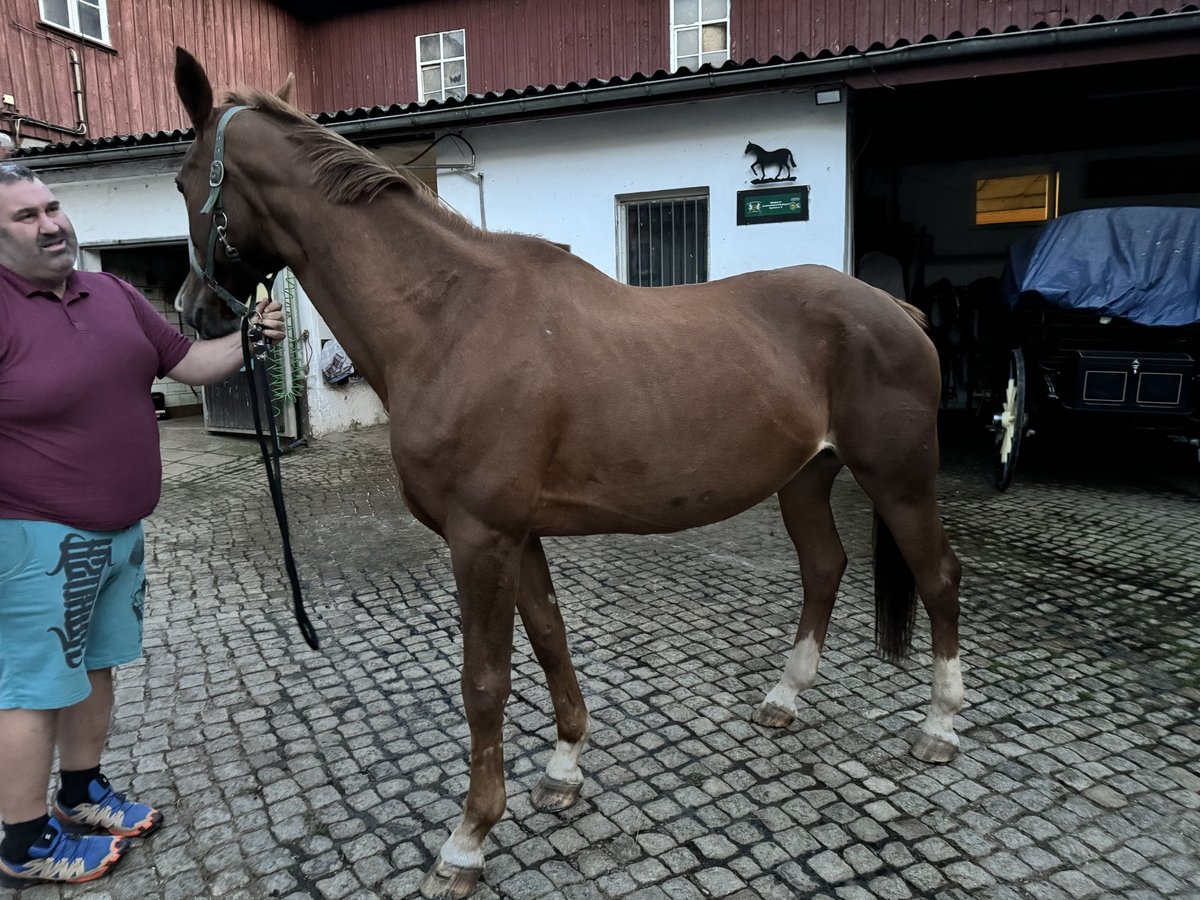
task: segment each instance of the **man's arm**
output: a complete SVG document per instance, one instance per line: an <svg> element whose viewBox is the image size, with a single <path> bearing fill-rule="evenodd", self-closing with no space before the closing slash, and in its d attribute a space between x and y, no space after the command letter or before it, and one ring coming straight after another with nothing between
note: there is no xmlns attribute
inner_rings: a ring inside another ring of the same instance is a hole
<svg viewBox="0 0 1200 900"><path fill-rule="evenodd" d="M220 338L194 342L185 356L174 368L167 373L167 377L185 384L196 386L211 384L227 377L243 366L240 330ZM279 343L285 337L282 309L276 301L260 301L253 322L262 326L264 336L273 343Z"/></svg>

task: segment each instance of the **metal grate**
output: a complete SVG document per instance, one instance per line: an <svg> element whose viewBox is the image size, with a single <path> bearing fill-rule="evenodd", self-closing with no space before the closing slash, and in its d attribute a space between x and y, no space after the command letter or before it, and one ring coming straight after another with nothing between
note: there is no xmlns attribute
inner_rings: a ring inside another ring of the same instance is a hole
<svg viewBox="0 0 1200 900"><path fill-rule="evenodd" d="M707 196L683 196L623 201L621 205L625 240L625 279L630 285L655 287L706 282L708 278L709 201Z"/></svg>

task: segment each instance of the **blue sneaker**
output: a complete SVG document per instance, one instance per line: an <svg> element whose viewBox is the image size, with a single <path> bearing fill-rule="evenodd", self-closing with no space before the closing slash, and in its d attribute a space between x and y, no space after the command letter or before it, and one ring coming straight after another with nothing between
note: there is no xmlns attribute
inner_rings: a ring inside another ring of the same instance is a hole
<svg viewBox="0 0 1200 900"><path fill-rule="evenodd" d="M161 824L163 817L159 811L147 805L128 800L113 789L106 778L102 775L88 783L88 801L72 807L65 806L56 795L52 810L54 817L60 821L78 827L104 830L120 837L139 837L145 835Z"/></svg>
<svg viewBox="0 0 1200 900"><path fill-rule="evenodd" d="M125 839L107 835L81 835L68 832L54 819L50 819L43 834L29 849L30 860L18 863L0 857L0 874L22 881L80 883L96 879L106 874L120 858L128 843Z"/></svg>

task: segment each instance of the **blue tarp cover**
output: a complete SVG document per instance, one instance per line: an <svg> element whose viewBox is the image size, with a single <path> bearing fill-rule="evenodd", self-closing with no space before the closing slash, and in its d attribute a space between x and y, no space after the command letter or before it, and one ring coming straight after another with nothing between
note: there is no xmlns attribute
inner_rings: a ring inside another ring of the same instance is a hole
<svg viewBox="0 0 1200 900"><path fill-rule="evenodd" d="M1125 207L1077 211L1052 221L1011 247L1004 279L1004 297L1013 308L1035 299L1027 295L1032 291L1055 307L1092 311L1148 325L1186 325L1200 321L1200 208Z"/></svg>

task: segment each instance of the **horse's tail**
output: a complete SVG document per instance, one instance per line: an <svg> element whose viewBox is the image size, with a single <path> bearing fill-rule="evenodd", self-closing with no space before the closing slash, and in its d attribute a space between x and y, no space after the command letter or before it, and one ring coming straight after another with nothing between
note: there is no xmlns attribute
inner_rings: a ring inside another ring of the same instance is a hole
<svg viewBox="0 0 1200 900"><path fill-rule="evenodd" d="M788 158L789 164L793 167L797 165L792 154L790 150L788 150Z"/></svg>
<svg viewBox="0 0 1200 900"><path fill-rule="evenodd" d="M928 334L929 330L929 324L927 316L917 307L905 301L892 297L892 298L913 320L922 330Z"/></svg>
<svg viewBox="0 0 1200 900"><path fill-rule="evenodd" d="M898 662L910 653L916 609L915 581L911 570L903 558L893 535L879 512L874 510L873 538L876 621L875 638L878 651L887 661Z"/></svg>

